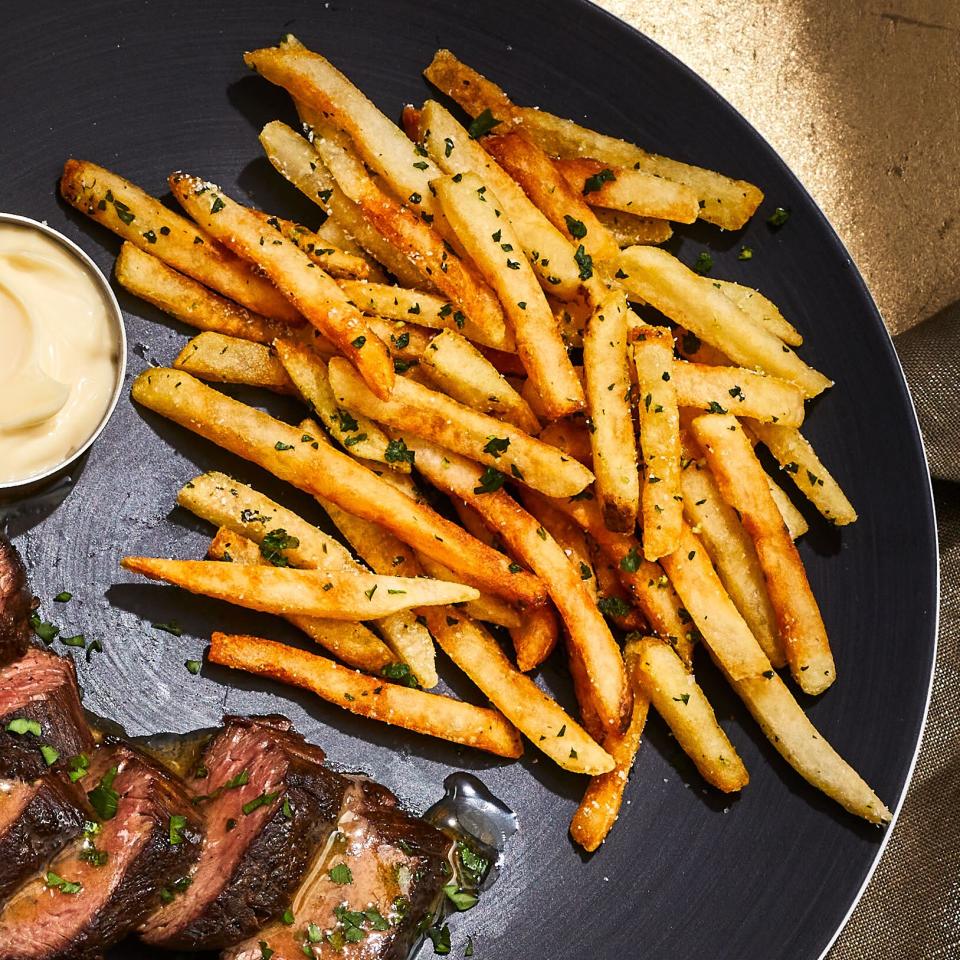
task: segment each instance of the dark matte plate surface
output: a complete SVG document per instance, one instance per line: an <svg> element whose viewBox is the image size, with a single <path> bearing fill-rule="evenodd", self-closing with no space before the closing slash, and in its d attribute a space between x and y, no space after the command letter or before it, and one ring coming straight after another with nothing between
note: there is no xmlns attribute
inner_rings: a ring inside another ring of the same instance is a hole
<svg viewBox="0 0 960 960"><path fill-rule="evenodd" d="M110 166L153 192L165 192L165 175L177 166L219 181L230 192L276 213L314 217L261 158L255 134L264 121L293 116L285 95L245 70L240 55L291 30L342 68L390 115L429 94L419 72L442 44L499 81L521 103L534 103L666 153L761 184L768 199L745 232L726 235L706 225L680 231L679 255L690 263L705 246L713 251L716 275L759 286L809 338L802 355L840 384L812 406L807 433L860 512L861 521L839 533L809 514L813 528L801 547L835 647L840 680L826 695L808 705L813 721L893 807L899 802L920 732L931 668L935 620L935 549L927 476L909 399L890 343L856 269L814 203L761 138L712 91L654 44L584 2L482 2L158 2L5 5L0 70L4 120L0 209L46 219L78 242L110 273L118 241L55 199L55 184L63 159L73 154ZM340 766L367 769L420 810L440 795L442 778L455 767L474 771L520 815L521 832L507 850L501 881L479 908L452 921L456 956L473 933L478 958L681 957L810 959L819 956L841 923L875 859L884 833L849 816L811 790L776 756L703 658L698 672L753 778L740 800L707 791L657 719L652 720L628 792L622 820L597 856L581 857L565 833L584 783L529 753L515 766L349 717L313 698L211 666L190 677L182 663L201 656L211 628L290 636L273 620L123 576L117 562L124 553L195 557L211 532L172 504L177 487L203 468L226 468L314 518L319 510L264 475L124 400L62 505L11 522L48 618L102 640L106 652L79 666L87 704L139 733L213 725L224 711L283 711ZM189 332L117 289L129 323L129 375L174 357ZM568 702L570 693L558 664L549 664L541 679ZM777 204L793 208L784 230L772 234L763 221ZM174 616L186 629L180 639L150 628ZM454 692L476 699L467 682L442 664ZM76 595L67 606L48 602L62 588ZM735 258L742 242L757 251L749 263Z"/></svg>

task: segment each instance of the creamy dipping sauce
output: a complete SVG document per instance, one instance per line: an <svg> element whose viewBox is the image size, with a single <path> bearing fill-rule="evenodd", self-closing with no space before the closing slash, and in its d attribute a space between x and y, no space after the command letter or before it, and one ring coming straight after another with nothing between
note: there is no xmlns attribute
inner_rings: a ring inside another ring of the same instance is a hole
<svg viewBox="0 0 960 960"><path fill-rule="evenodd" d="M30 479L63 462L92 436L112 403L118 374L120 343L113 321L113 306L95 274L72 251L51 236L29 226L0 220L0 483Z"/></svg>

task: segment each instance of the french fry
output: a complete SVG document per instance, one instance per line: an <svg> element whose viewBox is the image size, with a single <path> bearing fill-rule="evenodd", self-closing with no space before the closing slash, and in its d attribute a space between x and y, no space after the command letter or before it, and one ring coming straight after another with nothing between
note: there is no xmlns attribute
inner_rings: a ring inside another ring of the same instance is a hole
<svg viewBox="0 0 960 960"><path fill-rule="evenodd" d="M324 498L316 498L344 537L369 566L378 574L418 577L424 572L412 550L381 527L369 521L351 515ZM419 622L414 611L404 610L379 620L377 625L385 641L401 661L407 664L421 685L426 688L433 688L438 682L432 638L426 628Z"/></svg>
<svg viewBox="0 0 960 960"><path fill-rule="evenodd" d="M388 183L395 196L407 202L415 216L433 213L434 203L429 188L430 181L439 175L439 171L429 158L346 77L321 55L307 49L293 38L285 38L278 47L261 49L245 54L244 62L270 81L286 89L292 96L348 135L365 163Z"/></svg>
<svg viewBox="0 0 960 960"><path fill-rule="evenodd" d="M651 562L673 552L677 547L682 519L682 495L680 489L680 448L679 419L676 390L672 380L674 366L672 334L665 328L647 326L635 331L633 353L637 376L640 441L644 472L641 500L644 557Z"/></svg>
<svg viewBox="0 0 960 960"><path fill-rule="evenodd" d="M647 623L642 613L635 603L630 592L621 582L617 563L609 552L602 550L596 542L591 541L591 564L596 582L597 604L603 615L621 631L630 632L647 629Z"/></svg>
<svg viewBox="0 0 960 960"><path fill-rule="evenodd" d="M596 775L610 770L615 762L589 735L585 730L531 680L513 666L487 631L479 624L455 611L449 614L433 609L425 609L423 613L439 645L504 715L515 726L538 748L564 769L577 773Z"/></svg>
<svg viewBox="0 0 960 960"><path fill-rule="evenodd" d="M522 745L516 729L498 712L434 694L366 676L325 658L271 641L249 636L216 633L212 634L208 657L211 662L307 689L324 699L352 713L416 732L483 750L496 755L514 759L522 755Z"/></svg>
<svg viewBox="0 0 960 960"><path fill-rule="evenodd" d="M796 430L784 425L749 421L748 425L753 434L763 443L800 490L826 519L839 526L854 522L857 518L856 512L837 482L821 462L809 442Z"/></svg>
<svg viewBox="0 0 960 960"><path fill-rule="evenodd" d="M539 439L561 450L569 456L589 467L592 463L592 450L589 432L585 425L569 420L560 420L547 424L539 434Z"/></svg>
<svg viewBox="0 0 960 960"><path fill-rule="evenodd" d="M481 75L460 62L447 50L439 50L424 73L428 80L474 117L489 108L494 118L521 126L548 154L566 158L589 157L610 165L635 168L692 187L702 204L699 217L728 230L739 229L749 220L763 198L762 191L747 182L731 179L721 174L650 153L631 143L601 134L538 109L515 106L501 89Z"/></svg>
<svg viewBox="0 0 960 960"><path fill-rule="evenodd" d="M280 174L344 228L377 261L382 264L405 286L416 286L422 275L366 218L358 206L342 191L309 142L288 126L278 121L272 121L262 129L259 139L269 161Z"/></svg>
<svg viewBox="0 0 960 960"><path fill-rule="evenodd" d="M692 431L704 453L724 500L740 514L744 527L753 540L766 581L770 599L777 616L778 632L794 679L806 693L814 695L822 692L836 680L836 670L824 624L800 557L769 491L765 473L737 420L729 415L706 415L693 420Z"/></svg>
<svg viewBox="0 0 960 960"><path fill-rule="evenodd" d="M545 498L521 493L521 501L526 509L534 516L560 546L578 573L592 599L596 604L598 597L598 586L589 544L583 530L573 519L554 507L552 503Z"/></svg>
<svg viewBox="0 0 960 960"><path fill-rule="evenodd" d="M731 365L730 359L718 349L700 339L697 335L677 324L674 328L674 333L677 352L681 358L701 365L718 366L726 366Z"/></svg>
<svg viewBox="0 0 960 960"><path fill-rule="evenodd" d="M448 177L434 183L438 198L449 222L477 265L497 292L512 324L518 353L529 376L538 390L546 413L553 420L582 409L585 401L582 387L574 372L548 304L526 259L519 255L519 241L500 211L499 201L475 174L463 174L458 183Z"/></svg>
<svg viewBox="0 0 960 960"><path fill-rule="evenodd" d="M193 592L224 600L246 608L271 613L292 614L343 620L358 620L382 617L413 606L450 604L477 598L478 592L473 587L424 579L366 575L360 572L335 572L324 570L304 570L276 567L246 567L220 561L175 560L146 557L124 557L120 563L124 569L155 579L161 579Z"/></svg>
<svg viewBox="0 0 960 960"><path fill-rule="evenodd" d="M370 673L378 674L390 664L397 662L397 657L363 624L344 621L291 615L286 618L310 638L346 664ZM242 565L263 565L269 563L255 543L225 527L221 527L212 541L207 554L209 559L227 561Z"/></svg>
<svg viewBox="0 0 960 960"><path fill-rule="evenodd" d="M618 818L624 793L635 757L639 749L650 703L635 680L637 655L627 646L624 655L634 694L631 722L623 734L609 734L604 741L604 746L616 762L613 770L591 779L571 822L570 831L572 838L587 852L594 852L607 836Z"/></svg>
<svg viewBox="0 0 960 960"><path fill-rule="evenodd" d="M751 417L762 422L771 422L793 427L799 426L804 420L804 398L800 390L790 382L739 367L710 365L678 361L673 364L671 376L679 405L716 413L731 413L737 416Z"/></svg>
<svg viewBox="0 0 960 960"><path fill-rule="evenodd" d="M672 226L668 221L641 217L619 211L596 208L595 214L600 223L610 232L618 246L622 248L638 245L655 245L665 243L673 234Z"/></svg>
<svg viewBox="0 0 960 960"><path fill-rule="evenodd" d="M707 551L685 523L682 529L679 549L660 560L661 564L704 641L731 680L737 680L758 676L771 669L770 664L743 618L725 590L710 560Z"/></svg>
<svg viewBox="0 0 960 960"><path fill-rule="evenodd" d="M211 332L204 332L190 340L173 362L173 368L184 371L204 380L262 387L282 394L295 394L296 390L274 350L262 344Z"/></svg>
<svg viewBox="0 0 960 960"><path fill-rule="evenodd" d="M279 231L262 222L256 214L233 201L215 186L181 172L170 176L171 189L182 206L209 231L239 254L262 267L283 292L321 333L332 341L357 368L378 395L388 396L394 381L394 368L385 346L369 328L359 311L349 303L334 281L296 246L283 239Z"/></svg>
<svg viewBox="0 0 960 960"><path fill-rule="evenodd" d="M540 432L540 424L528 405L503 376L465 337L451 330L446 330L432 339L422 356L422 370L431 382L453 399L483 413L497 416L527 434L534 435Z"/></svg>
<svg viewBox="0 0 960 960"><path fill-rule="evenodd" d="M734 689L746 705L773 746L804 779L852 813L874 823L890 823L892 814L863 779L839 755L814 727L779 676L771 670L768 675L746 678L732 683Z"/></svg>
<svg viewBox="0 0 960 960"><path fill-rule="evenodd" d="M519 626L510 630L511 639L514 649L518 669L523 672L528 672L540 666L555 649L559 636L559 629L556 613L551 605L545 604L539 607L532 608L525 613Z"/></svg>
<svg viewBox="0 0 960 960"><path fill-rule="evenodd" d="M349 409L355 409L395 430L408 431L486 465L493 470L514 477L529 486L555 496L574 496L592 481L592 474L581 464L564 456L555 449L505 423L458 403L442 394L404 378L399 378L391 398L386 401L379 400L363 383L347 362L334 357L329 364L330 383L338 402Z"/></svg>
<svg viewBox="0 0 960 960"><path fill-rule="evenodd" d="M597 305L588 323L583 342L585 387L592 428L590 435L593 470L596 478L595 490L607 528L620 532L632 532L636 526L640 491L636 444L630 400L631 386L627 339L628 329L626 313L630 310L622 293L614 292L604 297Z"/></svg>
<svg viewBox="0 0 960 960"><path fill-rule="evenodd" d="M389 282L389 277L379 262L365 250L334 215L328 213L322 224L314 231L322 245L332 246L363 260L366 265L365 281L385 284ZM360 211L355 211L358 216Z"/></svg>
<svg viewBox="0 0 960 960"><path fill-rule="evenodd" d="M303 319L298 312L270 282L258 274L249 264L216 241L209 233L162 205L159 201L119 175L89 162L69 159L65 164L59 190L66 201L122 238L162 260L178 271L238 302L255 313L289 324L303 323Z"/></svg>
<svg viewBox="0 0 960 960"><path fill-rule="evenodd" d="M324 496L348 512L383 525L401 539L456 571L456 575L510 600L536 604L545 598L544 588L535 577L523 572L511 573L509 559L477 541L427 507L413 501L347 456L322 443L314 450L312 443L302 441L303 432L215 391L186 374L154 367L135 378L131 392L134 400L236 454L259 465L310 494Z"/></svg>
<svg viewBox="0 0 960 960"><path fill-rule="evenodd" d="M218 528L224 528L259 545L270 532L282 529L289 538L275 547L278 559L293 566L336 571L360 570L349 551L339 541L258 491L222 473L213 471L194 477L177 492L177 504Z"/></svg>
<svg viewBox="0 0 960 960"><path fill-rule="evenodd" d="M634 246L620 252L620 271L626 275L619 279L630 297L637 296L708 343L720 350L739 366L760 370L795 384L807 398L815 396L831 385L831 381L822 374L808 366L777 337L760 327L706 278L699 276L666 251L651 246Z"/></svg>
<svg viewBox="0 0 960 960"><path fill-rule="evenodd" d="M554 161L556 167L572 189L581 195L590 206L618 210L644 217L692 224L698 217L699 209L697 194L691 187L638 169L619 167L611 168L598 161L585 158L571 158Z"/></svg>
<svg viewBox="0 0 960 960"><path fill-rule="evenodd" d="M564 552L543 527L502 489L483 492L482 471L474 463L411 436L405 438L408 446L416 451L418 470L441 490L469 502L501 536L513 552L542 578L569 632L570 642L580 655L595 695L600 720L606 730L621 730L629 723L631 697L618 647L598 610L592 603L583 582Z"/></svg>
<svg viewBox="0 0 960 960"><path fill-rule="evenodd" d="M494 293L472 263L458 256L433 228L420 218L408 207L388 196L372 179L361 161L330 132L313 140L314 147L346 195L358 205L369 222L416 266L424 280L432 284L451 301L455 309L471 319L475 337L488 346L508 350L514 346L505 322L502 308Z"/></svg>
<svg viewBox="0 0 960 960"><path fill-rule="evenodd" d="M628 646L635 651L638 659L637 676L642 689L656 710L667 724L679 744L706 781L723 792L735 792L743 789L749 782L748 773L740 757L716 719L712 706L693 676L671 648L661 640L649 637L629 641Z"/></svg>
<svg viewBox="0 0 960 960"><path fill-rule="evenodd" d="M708 467L694 460L688 462L681 475L685 517L707 550L722 584L771 663L778 668L785 665L786 659L779 639L776 615L770 600L762 569L752 540L745 530L733 508L724 500Z"/></svg>
<svg viewBox="0 0 960 960"><path fill-rule="evenodd" d="M420 124L425 148L438 166L448 175L476 173L497 196L504 206L504 211L532 267L544 289L561 300L570 300L579 294L581 283L572 244L530 200L521 188L442 106L434 100L424 103Z"/></svg>
<svg viewBox="0 0 960 960"><path fill-rule="evenodd" d="M264 222L279 229L284 237L304 252L312 261L320 266L333 277L338 278L346 277L350 278L367 279L369 272L367 262L362 257L354 256L327 244L315 233L304 226L295 222L261 212L255 211Z"/></svg>
<svg viewBox="0 0 960 960"><path fill-rule="evenodd" d="M758 291L731 281L713 280L714 284L745 313L758 325L790 345L796 347L802 345L803 337L782 315L776 305Z"/></svg>
<svg viewBox="0 0 960 960"><path fill-rule="evenodd" d="M469 340L487 339L482 329L460 310L455 310L450 301L434 294L420 290L360 281L342 281L340 285L345 294L363 313L389 320L404 321L434 330L457 329Z"/></svg>
<svg viewBox="0 0 960 960"><path fill-rule="evenodd" d="M296 389L320 419L332 437L345 449L355 452L358 456L385 463L389 439L377 425L367 418L339 405L330 386L326 363L311 349L290 341L278 340L274 346L283 370ZM410 463L394 461L388 466L409 473Z"/></svg>
<svg viewBox="0 0 960 960"><path fill-rule="evenodd" d="M481 592L480 598L460 605L460 609L472 619L498 625L512 630L519 628L523 619L516 609L501 599ZM451 572L444 566L427 557L419 557L420 563L427 575L435 579L447 579Z"/></svg>
<svg viewBox="0 0 960 960"><path fill-rule="evenodd" d="M221 297L191 278L178 272L158 258L125 240L122 246L115 267L115 278L125 289L184 323L199 330L212 332L265 344L271 343L275 338L300 335L304 325L293 327L267 317L261 316L234 302ZM333 352L335 348L326 340L324 352Z"/></svg>
<svg viewBox="0 0 960 960"><path fill-rule="evenodd" d="M581 280L587 258L608 260L616 256L619 249L614 238L599 221L579 191L574 190L546 153L519 131L490 134L481 141L484 148L521 187L526 194L556 228L567 237L578 250L577 258L581 265Z"/></svg>
<svg viewBox="0 0 960 960"><path fill-rule="evenodd" d="M768 474L768 485L771 494L783 519L792 540L796 540L808 531L809 526L804 516L794 505L784 490Z"/></svg>

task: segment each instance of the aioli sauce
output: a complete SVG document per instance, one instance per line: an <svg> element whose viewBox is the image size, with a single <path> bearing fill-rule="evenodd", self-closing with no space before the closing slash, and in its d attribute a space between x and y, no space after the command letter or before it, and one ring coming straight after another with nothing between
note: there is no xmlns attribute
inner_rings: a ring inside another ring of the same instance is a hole
<svg viewBox="0 0 960 960"><path fill-rule="evenodd" d="M117 383L119 341L111 323L112 307L96 276L81 260L53 237L25 225L0 221L0 483L32 478L65 460L92 436L109 407Z"/></svg>

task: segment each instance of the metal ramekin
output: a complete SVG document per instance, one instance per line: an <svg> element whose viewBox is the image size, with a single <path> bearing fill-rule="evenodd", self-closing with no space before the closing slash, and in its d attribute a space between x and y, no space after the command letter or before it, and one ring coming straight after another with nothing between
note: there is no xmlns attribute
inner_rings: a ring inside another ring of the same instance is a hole
<svg viewBox="0 0 960 960"><path fill-rule="evenodd" d="M108 320L116 339L118 355L115 386L109 403L100 421L89 437L62 461L41 472L22 479L10 481L0 481L0 501L19 499L35 493L55 479L66 473L86 452L100 436L115 409L123 387L126 368L127 340L121 309L107 279L99 268L83 249L63 234L47 225L24 216L0 212L0 221L31 228L52 238L65 248L85 266L103 293L107 307Z"/></svg>

